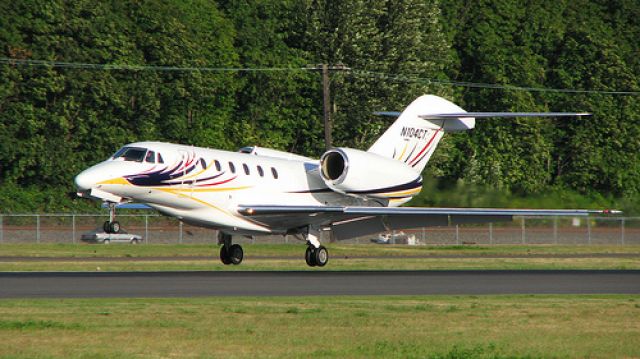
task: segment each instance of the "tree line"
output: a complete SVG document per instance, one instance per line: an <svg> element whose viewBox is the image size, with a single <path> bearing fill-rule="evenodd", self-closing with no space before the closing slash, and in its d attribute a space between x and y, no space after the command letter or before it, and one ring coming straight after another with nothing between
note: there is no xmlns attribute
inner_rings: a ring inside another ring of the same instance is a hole
<svg viewBox="0 0 640 359"><path fill-rule="evenodd" d="M535 197L551 193L567 193L599 203L623 199L629 204L640 197L640 105L636 91L640 91L640 4L633 0L519 1L418 0L394 1L381 0L187 1L50 1L21 0L0 3L0 136L0 211L61 210L83 206L72 200L73 176L91 164L101 161L125 143L146 140L167 141L233 150L246 145L266 146L316 157L323 152L321 74L308 68L320 63L344 64L352 70L331 73L334 145L365 148L391 123L372 114L380 110L400 110L420 94L430 93L446 97L469 111L585 111L595 114L588 119L483 120L473 132L446 136L423 175L434 185L417 201L422 204L493 205L433 194L473 187L483 192ZM576 92L553 91L570 88Z"/></svg>

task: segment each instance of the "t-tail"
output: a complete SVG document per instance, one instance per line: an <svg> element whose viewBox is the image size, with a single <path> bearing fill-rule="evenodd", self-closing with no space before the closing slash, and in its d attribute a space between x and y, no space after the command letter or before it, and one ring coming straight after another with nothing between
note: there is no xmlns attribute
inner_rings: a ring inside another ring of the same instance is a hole
<svg viewBox="0 0 640 359"><path fill-rule="evenodd" d="M466 112L462 108L443 98L432 95L424 95L413 101L402 113L382 112L377 114L395 116L399 115L397 119L387 131L369 148L368 152L373 153L402 162L414 169L418 174L422 171L431 157L445 132L452 132L469 130L475 127L475 119L468 117L451 118L445 119L438 117L434 118L430 116L440 116L444 114L455 114L459 115Z"/></svg>
<svg viewBox="0 0 640 359"><path fill-rule="evenodd" d="M563 117L590 116L590 113L548 112L468 112L446 99L432 95L424 95L414 100L402 113L392 112L377 112L381 115L398 116L397 120L390 127L368 150L368 152L399 161L404 163L419 173L423 170L436 148L444 133L464 131L475 128L476 119L487 118L545 117Z"/></svg>

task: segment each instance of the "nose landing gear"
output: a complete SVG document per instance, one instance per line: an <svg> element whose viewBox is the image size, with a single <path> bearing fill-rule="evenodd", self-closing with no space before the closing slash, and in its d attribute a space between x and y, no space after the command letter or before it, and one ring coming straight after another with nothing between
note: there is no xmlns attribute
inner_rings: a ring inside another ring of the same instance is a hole
<svg viewBox="0 0 640 359"><path fill-rule="evenodd" d="M109 233L116 234L120 232L121 228L119 222L115 221L116 204L111 202L109 202L109 220L104 222L103 225L103 229L105 233Z"/></svg>

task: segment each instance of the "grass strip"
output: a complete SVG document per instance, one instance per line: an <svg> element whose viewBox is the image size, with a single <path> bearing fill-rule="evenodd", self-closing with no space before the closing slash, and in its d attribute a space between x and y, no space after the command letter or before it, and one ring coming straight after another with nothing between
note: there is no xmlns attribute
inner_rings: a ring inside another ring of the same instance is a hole
<svg viewBox="0 0 640 359"><path fill-rule="evenodd" d="M0 300L0 357L22 358L141 357L150 358L173 357L189 358L210 357L292 358L297 357L358 358L448 358L579 357L602 358L640 356L640 297L624 295L535 295L513 296L317 297L157 299L112 299Z"/></svg>

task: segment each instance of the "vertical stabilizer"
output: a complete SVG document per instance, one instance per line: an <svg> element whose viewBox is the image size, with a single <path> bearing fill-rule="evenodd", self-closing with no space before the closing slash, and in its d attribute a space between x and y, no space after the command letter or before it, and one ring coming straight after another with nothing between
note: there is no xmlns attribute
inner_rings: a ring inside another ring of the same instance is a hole
<svg viewBox="0 0 640 359"><path fill-rule="evenodd" d="M392 125L367 151L373 153L402 162L411 167L418 173L422 171L435 150L444 133L472 129L475 125L475 118L441 119L433 119L427 120L423 118L429 115L453 113L459 114L467 112L448 100L432 95L425 95L416 99L403 111Z"/></svg>

